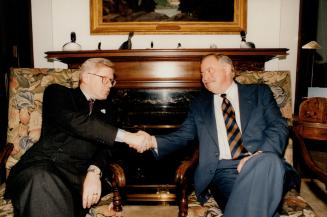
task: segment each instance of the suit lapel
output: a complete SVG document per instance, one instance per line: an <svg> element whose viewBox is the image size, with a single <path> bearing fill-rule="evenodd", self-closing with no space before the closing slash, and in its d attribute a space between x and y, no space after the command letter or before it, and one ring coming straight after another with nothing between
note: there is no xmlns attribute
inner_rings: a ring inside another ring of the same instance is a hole
<svg viewBox="0 0 327 217"><path fill-rule="evenodd" d="M80 111L81 109L82 107L84 112L89 110L89 105L87 100L85 96L81 90L80 88L75 88L77 89L73 89L74 99L75 105L76 103L76 109L77 107Z"/></svg>
<svg viewBox="0 0 327 217"><path fill-rule="evenodd" d="M252 112L253 111L255 106L252 102L256 102L257 95L254 90L254 88L250 88L244 85L237 83L238 87L239 99L240 115L242 130L244 133L245 131L251 116Z"/></svg>
<svg viewBox="0 0 327 217"><path fill-rule="evenodd" d="M218 144L218 139L216 122L214 110L214 105L213 101L214 101L213 97L214 95L210 93L207 93L203 99L202 108L202 112L201 116L203 117L205 124L206 129L209 131L209 135L211 136L215 143L216 144Z"/></svg>

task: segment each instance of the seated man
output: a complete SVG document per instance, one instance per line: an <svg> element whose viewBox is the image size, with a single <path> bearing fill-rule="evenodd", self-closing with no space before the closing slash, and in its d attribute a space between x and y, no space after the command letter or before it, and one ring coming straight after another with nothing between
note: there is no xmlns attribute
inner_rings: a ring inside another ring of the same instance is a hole
<svg viewBox="0 0 327 217"><path fill-rule="evenodd" d="M195 191L199 202L205 202L208 198L209 193L214 197L224 212L224 217L267 217L278 216L277 209L282 197L285 169L282 156L288 137L288 127L287 122L282 116L278 106L269 87L265 85L257 84L248 85L240 84L234 81L234 68L230 58L223 55L211 54L202 58L201 65L201 71L202 81L206 89L192 102L187 118L178 130L170 134L153 137L153 144L159 159L178 149L185 148L190 140L199 139L199 163L196 169L194 177Z"/></svg>
<svg viewBox="0 0 327 217"><path fill-rule="evenodd" d="M101 112L96 109L97 100L106 100L111 88L115 85L113 64L109 60L101 58L94 58L86 60L81 67L79 88L71 89L57 84L53 84L47 87L44 93L42 130L40 140L29 149L12 169L7 181L6 196L12 200L15 216L28 217L46 216L57 217L67 217L84 216L88 208L99 201L101 194L101 174L106 172L106 166L110 161L111 154L110 150L116 141L128 143L131 148L135 145L141 146L152 139L139 132L134 134L116 128L105 121Z"/></svg>

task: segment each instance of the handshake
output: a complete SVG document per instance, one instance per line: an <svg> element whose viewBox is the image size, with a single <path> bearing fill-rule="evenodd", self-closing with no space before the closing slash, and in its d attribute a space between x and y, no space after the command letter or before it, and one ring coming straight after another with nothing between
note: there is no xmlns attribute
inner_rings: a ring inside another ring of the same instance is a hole
<svg viewBox="0 0 327 217"><path fill-rule="evenodd" d="M137 152L142 153L150 149L156 149L157 147L157 143L155 137L143 131L139 131L136 133L132 133L125 131L123 141L127 144L128 144L130 148L134 148Z"/></svg>

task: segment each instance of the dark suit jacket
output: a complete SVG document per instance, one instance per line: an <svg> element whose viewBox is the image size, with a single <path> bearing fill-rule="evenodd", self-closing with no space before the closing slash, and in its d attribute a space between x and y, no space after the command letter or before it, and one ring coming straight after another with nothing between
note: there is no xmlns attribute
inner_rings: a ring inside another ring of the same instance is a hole
<svg viewBox="0 0 327 217"><path fill-rule="evenodd" d="M205 201L204 194L214 175L219 158L219 151L217 129L214 111L213 94L205 90L192 102L187 118L178 130L168 135L162 136L157 136L158 150L158 154L159 158L163 157L176 150L187 146L190 140L198 138L199 142L199 163L195 171L194 180L195 188L197 196L200 201ZM240 112L243 142L246 149L252 153L260 150L264 152L272 152L282 157L283 152L285 147L288 135L288 129L287 122L282 116L278 106L269 87L265 85L248 85L238 84ZM218 129L219 130L227 130L225 129Z"/></svg>
<svg viewBox="0 0 327 217"><path fill-rule="evenodd" d="M106 118L101 116L101 112L97 110L95 106L91 115L89 115L89 104L86 98L83 94L80 88L72 89L56 84L54 84L47 87L44 93L42 115L42 128L40 140L29 149L12 169L9 177L7 181L7 191L10 187L11 179L18 175L20 171L33 166L37 162L48 163L62 171L64 178L68 180L75 179L80 176L80 180L76 181L75 185L80 185L86 173L87 168L91 164L97 165L104 172L106 164L110 158L110 147L113 146L117 133L117 129L104 121ZM78 189L82 186L74 186ZM71 179L70 176L76 176Z"/></svg>

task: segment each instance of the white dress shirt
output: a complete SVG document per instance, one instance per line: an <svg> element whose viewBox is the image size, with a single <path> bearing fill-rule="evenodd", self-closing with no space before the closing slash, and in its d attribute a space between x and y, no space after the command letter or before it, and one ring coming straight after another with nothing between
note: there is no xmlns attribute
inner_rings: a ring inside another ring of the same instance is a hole
<svg viewBox="0 0 327 217"><path fill-rule="evenodd" d="M214 110L216 122L218 139L218 144L220 153L219 158L220 159L231 159L231 152L229 146L227 135L227 132L223 116L223 113L221 107L223 99L220 94L215 94L214 97ZM229 100L233 107L235 112L236 121L241 132L242 134L242 131L240 117L239 103L238 88L237 84L234 81L231 86L226 90L225 95L226 93L226 98Z"/></svg>

